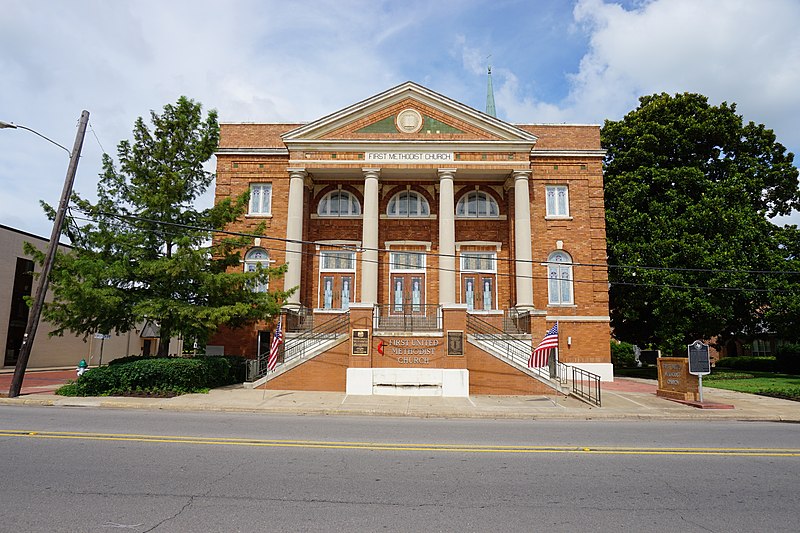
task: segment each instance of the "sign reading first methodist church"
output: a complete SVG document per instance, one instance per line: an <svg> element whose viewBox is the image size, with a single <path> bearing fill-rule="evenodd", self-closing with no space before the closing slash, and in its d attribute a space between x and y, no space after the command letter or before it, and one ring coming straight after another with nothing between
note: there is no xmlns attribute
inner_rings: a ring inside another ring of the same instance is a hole
<svg viewBox="0 0 800 533"><path fill-rule="evenodd" d="M395 163L431 163L454 162L454 152L365 152L365 162Z"/></svg>

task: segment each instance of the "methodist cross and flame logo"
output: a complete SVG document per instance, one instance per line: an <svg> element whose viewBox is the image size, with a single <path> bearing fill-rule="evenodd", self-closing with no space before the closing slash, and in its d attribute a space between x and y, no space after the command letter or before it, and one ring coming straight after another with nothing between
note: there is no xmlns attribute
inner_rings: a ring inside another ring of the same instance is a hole
<svg viewBox="0 0 800 533"><path fill-rule="evenodd" d="M381 339L378 344L377 349L377 350L380 355L384 355L384 341Z"/></svg>

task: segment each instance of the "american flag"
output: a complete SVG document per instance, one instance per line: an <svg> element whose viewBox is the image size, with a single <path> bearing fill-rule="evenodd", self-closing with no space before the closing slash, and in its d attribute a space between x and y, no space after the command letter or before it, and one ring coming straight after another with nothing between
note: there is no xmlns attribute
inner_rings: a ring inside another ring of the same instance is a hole
<svg viewBox="0 0 800 533"><path fill-rule="evenodd" d="M275 369L277 363L279 348L283 341L282 322L280 318L272 340L268 360L268 371L271 371Z"/></svg>
<svg viewBox="0 0 800 533"><path fill-rule="evenodd" d="M549 350L553 348L558 348L558 322L554 326L547 331L544 337L533 351L529 359L528 366L531 367L540 367L547 366L547 361Z"/></svg>

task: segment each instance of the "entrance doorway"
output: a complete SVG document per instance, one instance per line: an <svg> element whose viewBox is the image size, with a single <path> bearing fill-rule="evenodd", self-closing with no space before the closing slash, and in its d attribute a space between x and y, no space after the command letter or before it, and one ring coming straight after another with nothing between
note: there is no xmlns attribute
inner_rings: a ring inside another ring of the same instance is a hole
<svg viewBox="0 0 800 533"><path fill-rule="evenodd" d="M337 309L348 310L353 296L353 275L340 273L324 273L322 276L321 307L324 309Z"/></svg>
<svg viewBox="0 0 800 533"><path fill-rule="evenodd" d="M424 314L425 304L425 279L424 274L403 274L393 273L391 276L391 295L390 314Z"/></svg>
<svg viewBox="0 0 800 533"><path fill-rule="evenodd" d="M468 311L479 310L491 310L495 309L494 295L495 293L495 277L490 275L464 274L462 277L462 301L467 304Z"/></svg>

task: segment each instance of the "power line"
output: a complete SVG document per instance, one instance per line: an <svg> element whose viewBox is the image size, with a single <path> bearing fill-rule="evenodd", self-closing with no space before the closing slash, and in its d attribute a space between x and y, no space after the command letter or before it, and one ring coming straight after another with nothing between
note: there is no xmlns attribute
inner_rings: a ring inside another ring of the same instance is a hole
<svg viewBox="0 0 800 533"><path fill-rule="evenodd" d="M89 124L89 128L93 135L95 139L103 154L107 154L99 139L95 131L92 126L92 125L91 121Z"/></svg>
<svg viewBox="0 0 800 533"><path fill-rule="evenodd" d="M279 242L318 246L325 246L359 252L367 251L394 252L399 251L383 248L372 248L360 246L337 244L333 244L326 242L288 239L279 237L195 226L184 224L116 213L98 212L98 214L110 217L137 220L155 224L166 225L203 232L225 234L236 236L265 239ZM522 260L511 258L496 258L495 261L519 263L530 263L536 265L559 264L577 267L596 267L614 269L653 270L684 272L702 272L775 275L775 274L800 275L800 270L753 270L677 267L666 267L643 265L625 265L601 263L588 263L582 262L560 263L544 260ZM425 251L415 251L403 250L412 253L418 253L433 257L451 257L458 258L459 254L447 254Z"/></svg>
<svg viewBox="0 0 800 533"><path fill-rule="evenodd" d="M370 250L389 253L399 250L362 248L349 245L342 245L323 242L285 239L271 236L226 230L220 230L164 221L160 221L137 216L107 213L99 213L112 218L139 221L214 234L222 234L243 237L264 239L270 241L299 243L305 245L324 246L351 252ZM601 283L606 285L697 290L706 290L735 291L761 293L788 293L796 291L786 289L772 289L760 287L730 287L627 282L589 279L577 279L573 276L570 281L574 283ZM552 279L545 275L535 275L527 276L496 271L492 272L497 278L518 278L545 281ZM431 267L426 266L426 270L467 274L480 274L480 271L465 271L457 268ZM650 267L651 269L664 270L708 272L729 272L726 270ZM601 267L606 266L601 264L573 263L561 263L530 261L541 265L556 264L567 266L584 266ZM416 253L428 256L441 257L459 257L456 255L417 251L401 250L402 253ZM360 261L386 266L397 262L381 260L369 260L362 257ZM258 246L270 252L285 253L285 249L262 245ZM308 257L322 257L322 253L310 252L302 250L298 254ZM734 271L738 273L755 273L760 274L783 273L780 271ZM514 262L514 259L502 258L493 258L497 261ZM95 222L92 218L73 217L79 220ZM182 233L162 232L164 234L179 236ZM784 273L798 274L798 272L788 271ZM631 268L643 268L637 266Z"/></svg>

